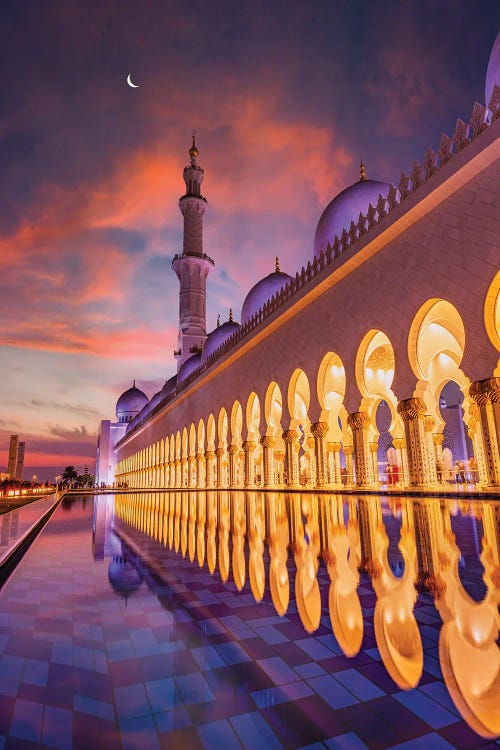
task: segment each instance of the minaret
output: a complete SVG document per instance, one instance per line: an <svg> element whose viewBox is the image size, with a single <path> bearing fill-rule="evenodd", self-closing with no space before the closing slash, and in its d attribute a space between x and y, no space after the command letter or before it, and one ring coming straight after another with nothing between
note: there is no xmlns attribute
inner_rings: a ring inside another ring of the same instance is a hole
<svg viewBox="0 0 500 750"><path fill-rule="evenodd" d="M183 169L183 176L186 186L186 193L179 199L179 207L184 219L183 252L174 256L172 267L180 282L179 301L179 329L177 350L173 353L177 360L178 371L185 360L201 349L207 336L206 329L206 279L214 261L203 252L203 217L207 204L206 198L201 195L201 185L205 171L196 163L199 153L195 143L195 133L193 133L192 145L189 151L190 164Z"/></svg>

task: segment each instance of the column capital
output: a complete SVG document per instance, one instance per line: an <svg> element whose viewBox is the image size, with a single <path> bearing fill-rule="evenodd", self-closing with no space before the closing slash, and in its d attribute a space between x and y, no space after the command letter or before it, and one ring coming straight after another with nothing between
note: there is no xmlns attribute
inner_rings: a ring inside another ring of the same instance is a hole
<svg viewBox="0 0 500 750"><path fill-rule="evenodd" d="M474 382L469 388L469 394L474 401L480 406L482 406L489 402L494 403L500 403L500 377L493 377L487 379Z"/></svg>
<svg viewBox="0 0 500 750"><path fill-rule="evenodd" d="M432 432L436 422L435 418L431 415L427 414L424 417L424 428L425 432Z"/></svg>
<svg viewBox="0 0 500 750"><path fill-rule="evenodd" d="M198 453L196 456L197 460L203 462L207 459L206 458L205 454L201 453Z"/></svg>
<svg viewBox="0 0 500 750"><path fill-rule="evenodd" d="M397 449L401 449L405 448L406 442L404 438L395 438L393 439L394 447Z"/></svg>
<svg viewBox="0 0 500 750"><path fill-rule="evenodd" d="M371 421L369 415L365 412L355 412L348 415L348 423L352 430L368 429Z"/></svg>
<svg viewBox="0 0 500 750"><path fill-rule="evenodd" d="M397 406L397 411L401 416L404 422L424 417L426 412L426 406L424 400L421 398L410 398L399 402Z"/></svg>
<svg viewBox="0 0 500 750"><path fill-rule="evenodd" d="M325 437L328 431L328 424L325 422L319 422L311 424L310 429L311 434L316 438L320 438Z"/></svg>
<svg viewBox="0 0 500 750"><path fill-rule="evenodd" d="M327 442L327 451L330 452L340 452L341 448L341 443L339 442Z"/></svg>
<svg viewBox="0 0 500 750"><path fill-rule="evenodd" d="M211 459L215 457L215 452L210 450L207 450L205 453L205 458L206 460Z"/></svg>
<svg viewBox="0 0 500 750"><path fill-rule="evenodd" d="M442 433L433 433L432 437L434 446L435 445L442 445L444 441L444 434Z"/></svg>
<svg viewBox="0 0 500 750"><path fill-rule="evenodd" d="M352 445L344 445L343 449L346 456L349 456L353 454L354 448Z"/></svg>
<svg viewBox="0 0 500 750"><path fill-rule="evenodd" d="M275 460L279 461L283 461L285 456L285 453L281 451L274 451L273 454Z"/></svg>
<svg viewBox="0 0 500 750"><path fill-rule="evenodd" d="M220 457L224 455L224 450L222 447L218 447L215 451L215 455L218 457Z"/></svg>
<svg viewBox="0 0 500 750"><path fill-rule="evenodd" d="M233 444L232 444L228 446L228 451L229 455L236 455L239 449L237 445ZM222 451L222 449L217 449L220 450ZM222 455L222 452L221 453L220 455Z"/></svg>
<svg viewBox="0 0 500 750"><path fill-rule="evenodd" d="M242 445L244 451L247 452L252 452L256 447L256 443L253 441L244 441Z"/></svg>
<svg viewBox="0 0 500 750"><path fill-rule="evenodd" d="M282 433L282 437L285 443L295 443L297 440L298 435L296 430L286 430Z"/></svg>
<svg viewBox="0 0 500 750"><path fill-rule="evenodd" d="M270 436L263 436L260 440L260 445L263 447L267 448L271 448L275 445L275 441L274 437Z"/></svg>

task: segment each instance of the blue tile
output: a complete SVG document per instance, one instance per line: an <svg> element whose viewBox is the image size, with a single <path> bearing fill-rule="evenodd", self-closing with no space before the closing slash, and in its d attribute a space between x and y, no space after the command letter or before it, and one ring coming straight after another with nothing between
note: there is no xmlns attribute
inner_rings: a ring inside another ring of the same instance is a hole
<svg viewBox="0 0 500 750"><path fill-rule="evenodd" d="M215 698L203 676L199 673L176 676L175 680L181 694L183 700L186 705L208 702L214 700Z"/></svg>
<svg viewBox="0 0 500 750"><path fill-rule="evenodd" d="M442 682L431 682L419 687L420 690L443 706L446 709L461 719L461 716L455 705L450 697L448 690Z"/></svg>
<svg viewBox="0 0 500 750"><path fill-rule="evenodd" d="M272 645L287 642L290 640L283 634L273 626L269 626L255 628L255 633L267 643L267 644Z"/></svg>
<svg viewBox="0 0 500 750"><path fill-rule="evenodd" d="M259 708L271 707L271 706L286 702L298 700L314 694L313 690L303 681L296 682L252 692L251 697Z"/></svg>
<svg viewBox="0 0 500 750"><path fill-rule="evenodd" d="M456 722L458 717L448 711L439 704L415 688L414 690L396 693L392 696L434 729L438 729Z"/></svg>
<svg viewBox="0 0 500 750"><path fill-rule="evenodd" d="M165 711L153 714L159 733L167 733L174 730L191 726L192 724L188 711L184 708L177 708L170 711Z"/></svg>
<svg viewBox="0 0 500 750"><path fill-rule="evenodd" d="M73 654L74 664L75 667L92 671L94 670L94 661L93 650L88 648L78 647L75 646Z"/></svg>
<svg viewBox="0 0 500 750"><path fill-rule="evenodd" d="M207 646L205 647L191 649L191 654L198 664L199 668L203 671L214 669L227 666L226 665L221 656L213 646Z"/></svg>
<svg viewBox="0 0 500 750"><path fill-rule="evenodd" d="M125 719L120 722L120 726L122 743L122 750L153 750L161 750L156 725L152 716L143 716Z"/></svg>
<svg viewBox="0 0 500 750"><path fill-rule="evenodd" d="M55 663L62 664L69 666L73 666L73 647L71 643L63 642L54 642L52 646L52 650L51 661Z"/></svg>
<svg viewBox="0 0 500 750"><path fill-rule="evenodd" d="M47 685L48 675L48 669L49 665L48 662L34 659L27 659L22 678L22 682L25 683L35 685L40 687L44 687Z"/></svg>
<svg viewBox="0 0 500 750"><path fill-rule="evenodd" d="M50 706L45 706L43 728L42 743L51 747L59 748L61 750L72 750L72 711L57 708Z"/></svg>
<svg viewBox="0 0 500 750"><path fill-rule="evenodd" d="M43 704L24 700L17 700L15 704L14 711L10 728L9 734L14 737L35 742L40 742L43 714Z"/></svg>
<svg viewBox="0 0 500 750"><path fill-rule="evenodd" d="M307 679L313 677L326 674L325 670L321 666L315 662L308 662L308 663L300 665L295 666L294 669L303 679Z"/></svg>
<svg viewBox="0 0 500 750"><path fill-rule="evenodd" d="M150 704L153 712L162 712L173 709L181 703L180 697L175 685L173 678L166 678L153 681L146 682L145 685Z"/></svg>
<svg viewBox="0 0 500 750"><path fill-rule="evenodd" d="M226 664L231 665L252 661L251 659L241 645L231 640L230 642L218 644L215 647L224 660Z"/></svg>
<svg viewBox="0 0 500 750"><path fill-rule="evenodd" d="M402 743L391 747L391 750L456 750L455 746L452 745L437 733L431 733Z"/></svg>
<svg viewBox="0 0 500 750"><path fill-rule="evenodd" d="M324 741L325 744L328 750L369 750L368 746L363 742L359 738L354 732L348 732L350 733L343 734Z"/></svg>
<svg viewBox="0 0 500 750"><path fill-rule="evenodd" d="M135 684L115 689L114 693L117 711L120 722L124 719L132 718L145 715L151 713L150 706L147 697L145 689L142 683Z"/></svg>
<svg viewBox="0 0 500 750"><path fill-rule="evenodd" d="M203 745L207 750L212 750L216 747L224 748L224 750L241 750L241 745L233 729L226 718L197 726L197 730Z"/></svg>
<svg viewBox="0 0 500 750"><path fill-rule="evenodd" d="M231 717L230 721L236 731L243 746L247 750L262 750L263 747L267 750L282 750L282 745L263 717L259 712L252 712Z"/></svg>
<svg viewBox="0 0 500 750"><path fill-rule="evenodd" d="M134 658L134 654L131 642L127 639L122 640L107 642L108 661L117 661Z"/></svg>
<svg viewBox="0 0 500 750"><path fill-rule="evenodd" d="M293 669L287 665L285 661L280 657L277 656L259 660L256 662L277 685L283 684L296 681L296 675Z"/></svg>
<svg viewBox="0 0 500 750"><path fill-rule="evenodd" d="M365 701L384 696L384 692L367 678L355 669L350 669L334 673L334 678L344 686L360 700Z"/></svg>
<svg viewBox="0 0 500 750"><path fill-rule="evenodd" d="M320 696L328 705L335 709L341 708L358 703L358 700L348 691L337 682L334 678L329 675L325 675L311 678L307 680L309 684Z"/></svg>
<svg viewBox="0 0 500 750"><path fill-rule="evenodd" d="M0 657L0 673L2 677L11 681L20 681L25 664L25 659L20 657L5 654Z"/></svg>
<svg viewBox="0 0 500 750"><path fill-rule="evenodd" d="M0 677L0 696L16 697L19 687L19 681L15 680L10 680Z"/></svg>
<svg viewBox="0 0 500 750"><path fill-rule="evenodd" d="M115 719L113 706L109 703L89 698L78 694L74 694L73 699L73 704L74 710L112 722Z"/></svg>
<svg viewBox="0 0 500 750"><path fill-rule="evenodd" d="M311 658L315 660L319 660L331 658L335 655L331 650L317 639L312 637L296 640L295 644L299 647Z"/></svg>

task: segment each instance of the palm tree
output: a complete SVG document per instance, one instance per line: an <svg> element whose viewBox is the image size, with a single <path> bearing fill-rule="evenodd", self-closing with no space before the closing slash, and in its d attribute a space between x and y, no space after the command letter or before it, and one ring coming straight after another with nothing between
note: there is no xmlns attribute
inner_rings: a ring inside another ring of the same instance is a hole
<svg viewBox="0 0 500 750"><path fill-rule="evenodd" d="M78 478L78 474L74 466L70 465L65 468L63 472L61 477L63 482L67 482L70 484L74 482Z"/></svg>

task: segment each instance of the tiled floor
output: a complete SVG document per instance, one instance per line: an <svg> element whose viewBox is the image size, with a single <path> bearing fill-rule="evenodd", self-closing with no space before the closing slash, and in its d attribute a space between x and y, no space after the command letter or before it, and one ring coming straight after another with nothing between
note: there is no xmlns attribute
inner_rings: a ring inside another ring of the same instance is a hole
<svg viewBox="0 0 500 750"><path fill-rule="evenodd" d="M440 620L429 595L419 594L416 612L425 647L424 673L417 689L401 692L383 668L374 638L371 616L375 602L369 579L365 576L359 589L366 621L362 652L352 659L346 658L333 637L326 608L319 629L312 635L305 634L292 599L285 617L276 616L267 588L263 602L256 603L247 584L240 594L231 579L225 584L215 575L131 529L121 526L141 551L128 552L129 567L123 565L123 549L114 549L115 556L95 561L92 554L93 502L80 500L58 510L0 594L0 750L37 748L86 749L203 748L256 750L290 748L350 750L396 748L408 750L465 750L499 746L474 734L458 714L441 680L437 648ZM118 588L111 561L121 559L121 595L111 588L110 577ZM324 603L329 580L324 568L318 571Z"/></svg>

